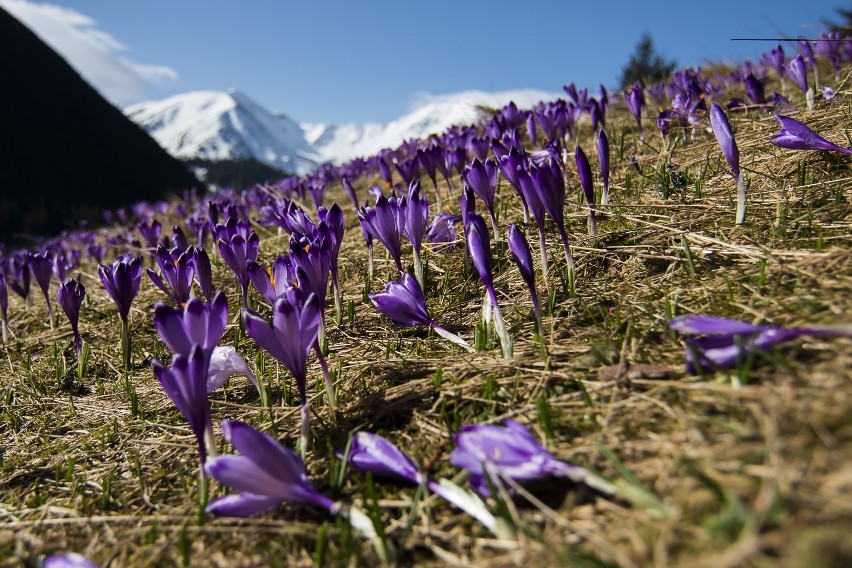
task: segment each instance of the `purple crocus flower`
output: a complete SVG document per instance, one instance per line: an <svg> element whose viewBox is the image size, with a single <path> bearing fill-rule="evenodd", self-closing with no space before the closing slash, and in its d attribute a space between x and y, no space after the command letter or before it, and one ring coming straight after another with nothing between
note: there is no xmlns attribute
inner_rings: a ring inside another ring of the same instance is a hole
<svg viewBox="0 0 852 568"><path fill-rule="evenodd" d="M457 237L455 230L454 224L462 221L461 216L453 214L447 211L440 211L433 219L426 230L425 239L432 243L437 244L452 243L456 241ZM444 248L446 247L432 247L436 249Z"/></svg>
<svg viewBox="0 0 852 568"><path fill-rule="evenodd" d="M640 141L643 137L643 132L641 120L642 109L644 108L645 104L644 92L641 83L636 82L633 87L625 91L624 96L628 108L634 117L637 123L640 139Z"/></svg>
<svg viewBox="0 0 852 568"><path fill-rule="evenodd" d="M139 223L138 230L146 244L147 248L154 249L159 241L162 229L160 222L156 220L144 221Z"/></svg>
<svg viewBox="0 0 852 568"><path fill-rule="evenodd" d="M709 373L716 369L732 369L746 361L754 351L765 351L778 344L803 336L852 335L852 329L845 327L816 326L812 327L792 327L756 326L743 321L713 316L695 315L677 316L669 322L669 327L689 337L686 341L686 369L689 374Z"/></svg>
<svg viewBox="0 0 852 568"><path fill-rule="evenodd" d="M162 340L173 353L188 357L194 347L200 347L208 360L221 339L228 321L228 304L226 296L222 291L217 291L209 305L196 297L190 299L182 310L163 303L157 303L154 308L154 325Z"/></svg>
<svg viewBox="0 0 852 568"><path fill-rule="evenodd" d="M197 440L199 455L202 464L206 461L208 453L214 457L216 446L212 426L209 401L206 387L208 376L209 359L200 345L194 345L189 355L175 354L172 359L171 365L167 367L156 359L152 360L152 366L156 377L164 390L189 425Z"/></svg>
<svg viewBox="0 0 852 568"><path fill-rule="evenodd" d="M32 277L28 260L28 252L22 251L11 258L7 260L7 273L9 277L8 286L25 301L28 301Z"/></svg>
<svg viewBox="0 0 852 568"><path fill-rule="evenodd" d="M251 260L247 264L247 270L250 281L261 296L273 307L278 298L284 295L288 289L296 284L296 268L291 261L290 255L277 255L271 267L265 270L257 263Z"/></svg>
<svg viewBox="0 0 852 568"><path fill-rule="evenodd" d="M393 185L392 171L391 170L384 158L379 157L377 160L377 165L380 175L385 182L387 188L391 188Z"/></svg>
<svg viewBox="0 0 852 568"><path fill-rule="evenodd" d="M366 432L357 432L352 438L349 450L347 463L358 470L371 473L378 476L405 481L418 485L425 484L431 492L447 500L478 520L492 532L497 534L498 527L495 517L489 513L480 499L474 495L469 494L454 484L446 480L437 483L426 478L414 461L391 442L382 436Z"/></svg>
<svg viewBox="0 0 852 568"><path fill-rule="evenodd" d="M769 139L771 144L784 148L798 150L809 150L832 151L852 154L852 150L842 147L823 138L804 124L796 120L786 116L780 115L776 115L776 120L781 126L781 130Z"/></svg>
<svg viewBox="0 0 852 568"><path fill-rule="evenodd" d="M787 74L805 96L808 108L812 110L814 103L814 90L810 87L808 79L808 71L802 55L796 55L791 61L789 67L783 66Z"/></svg>
<svg viewBox="0 0 852 568"><path fill-rule="evenodd" d="M468 253L486 289L492 308L496 331L500 339L504 358L512 359L512 342L507 330L498 304L496 292L494 288L492 274L492 261L488 231L484 221L480 215L474 212L468 215L465 231Z"/></svg>
<svg viewBox="0 0 852 568"><path fill-rule="evenodd" d="M5 276L0 269L0 327L2 327L2 338L4 345L8 343L8 290Z"/></svg>
<svg viewBox="0 0 852 568"><path fill-rule="evenodd" d="M576 147L575 157L580 183L589 208L589 232L590 236L596 236L596 227L595 200L593 185L593 178L589 162L587 157L580 146Z"/></svg>
<svg viewBox="0 0 852 568"><path fill-rule="evenodd" d="M64 553L60 554L55 554L48 557L44 560L43 568L98 568L98 565L88 558L82 555L75 553Z"/></svg>
<svg viewBox="0 0 852 568"><path fill-rule="evenodd" d="M565 201L565 185L561 169L555 160L551 159L538 166L530 168L530 175L538 197L543 207L552 218L560 234L563 244L570 278L574 271L574 262L572 257L564 224L564 218L563 205Z"/></svg>
<svg viewBox="0 0 852 568"><path fill-rule="evenodd" d="M507 234L508 246L523 279L527 285L530 293L536 320L538 334L539 334L542 347L544 348L544 330L542 321L540 305L535 284L535 280L534 267L530 248L523 231L514 224L509 224Z"/></svg>
<svg viewBox="0 0 852 568"><path fill-rule="evenodd" d="M537 147L537 129L536 116L534 112L527 113L526 124L527 133L533 148Z"/></svg>
<svg viewBox="0 0 852 568"><path fill-rule="evenodd" d="M346 193L356 210L359 208L359 204L356 192L352 183L350 179L346 177L342 177L342 184Z"/></svg>
<svg viewBox="0 0 852 568"><path fill-rule="evenodd" d="M155 253L155 259L160 269L161 276L151 269L146 269L148 275L152 282L179 306L184 305L191 297L193 277L195 272L192 249L188 248L176 258L160 244Z"/></svg>
<svg viewBox="0 0 852 568"><path fill-rule="evenodd" d="M202 293L208 302L212 301L213 295L212 272L211 262L208 255L202 246L195 246L192 251L193 263L195 280L198 283Z"/></svg>
<svg viewBox="0 0 852 568"><path fill-rule="evenodd" d="M486 477L496 484L502 479L510 479L514 481L521 482L548 476L567 477L575 482L589 482L591 475L583 468L569 464L558 459L540 445L538 441L525 427L513 420L506 420L502 426L494 425L475 425L463 426L459 432L454 435L455 448L450 455L450 463L469 472L471 476L469 481L472 487L481 494L486 496L491 494Z"/></svg>
<svg viewBox="0 0 852 568"><path fill-rule="evenodd" d="M602 207L608 205L609 193L609 179L610 157L610 150L607 136L602 128L596 137L596 148L602 175L603 185L603 189L601 203Z"/></svg>
<svg viewBox="0 0 852 568"><path fill-rule="evenodd" d="M786 89L785 84L785 66L784 64L786 60L785 54L782 46L779 44L769 52L763 54L762 59L763 61L775 69L779 76L782 85L782 89Z"/></svg>
<svg viewBox="0 0 852 568"><path fill-rule="evenodd" d="M401 207L402 199L393 196L389 198L382 196L377 199L375 208L364 207L359 210L359 218L371 235L385 246L395 263L399 272L403 272L401 257L401 239L405 224L403 211Z"/></svg>
<svg viewBox="0 0 852 568"><path fill-rule="evenodd" d="M50 282L53 274L52 261L47 251L40 253L29 253L27 260L28 265L34 279L42 291L47 303L48 313L51 330L54 325L53 316L52 303L50 299L49 290Z"/></svg>
<svg viewBox="0 0 852 568"><path fill-rule="evenodd" d="M545 229L546 213L528 171L522 168L518 170L518 179L521 189L525 196L531 212L539 231L540 252L542 264L542 278L547 284L548 270L548 263L547 258Z"/></svg>
<svg viewBox="0 0 852 568"><path fill-rule="evenodd" d="M424 294L416 280L409 273L404 273L400 281L391 281L387 283L383 292L376 292L368 294L369 300L378 311L393 321L397 326L404 327L424 326L432 328L438 335L470 351L472 350L468 344L456 335L448 331L434 322L427 312Z"/></svg>
<svg viewBox="0 0 852 568"><path fill-rule="evenodd" d="M296 452L282 446L270 436L240 422L224 420L221 424L223 436L242 454L211 457L204 466L205 472L221 483L237 490L238 494L217 498L207 506L206 511L221 516L245 517L268 511L285 502L310 504L325 510L334 515L341 515L348 519L352 527L368 537L375 538L376 534L370 519L355 507L345 508L341 502L334 502L314 489L307 478L303 462Z"/></svg>
<svg viewBox="0 0 852 568"><path fill-rule="evenodd" d="M306 391L307 369L307 357L317 340L322 314L316 294L311 294L301 306L285 297L277 300L274 307L271 325L257 313L248 309L244 310L243 315L247 334L254 339L256 343L276 359L287 367L295 379L299 393L301 408L300 448L303 453L308 449L310 442L310 418Z"/></svg>
<svg viewBox="0 0 852 568"><path fill-rule="evenodd" d="M491 158L482 163L478 158L474 158L470 166L465 167L462 175L466 182L471 188L475 194L483 200L489 212L495 239L499 238L497 224L494 209L495 192L498 179L498 168L496 162Z"/></svg>
<svg viewBox="0 0 852 568"><path fill-rule="evenodd" d="M518 169L526 166L526 157L523 151L513 145L506 154L497 159L497 164L499 169L506 180L510 183L517 193L521 200L523 206L524 216L524 222L529 224L530 218L529 209L524 192L521 189L518 177Z"/></svg>
<svg viewBox="0 0 852 568"><path fill-rule="evenodd" d="M712 103L710 111L710 122L718 143L730 167L737 186L737 199L736 224L741 226L744 222L746 211L746 193L744 181L740 175L739 160L739 153L732 129L725 113L718 104Z"/></svg>
<svg viewBox="0 0 852 568"><path fill-rule="evenodd" d="M404 222L403 233L412 245L413 253L415 274L421 287L425 289L424 273L420 254L423 238L429 222L429 205L426 198L420 195L419 183L415 182L409 188L408 197L403 199L403 207Z"/></svg>
<svg viewBox="0 0 852 568"><path fill-rule="evenodd" d="M116 305L122 323L121 332L121 340L124 368L129 370L131 362L131 344L128 318L131 305L139 290L141 281L142 267L140 259L132 257L129 254L122 258L115 260L111 266L99 265L98 270L102 284Z"/></svg>
<svg viewBox="0 0 852 568"><path fill-rule="evenodd" d="M317 233L320 238L327 237L328 241L329 269L332 281L336 313L337 317L336 321L340 322L342 317L342 303L339 284L338 258L343 236L345 229L343 212L337 204L333 203L329 209L320 206L317 212L319 224Z"/></svg>
<svg viewBox="0 0 852 568"><path fill-rule="evenodd" d="M86 293L85 288L78 280L67 278L59 287L57 293L57 301L70 321L74 338L75 349L79 359L82 349L82 342L79 333L78 325L80 309Z"/></svg>
<svg viewBox="0 0 852 568"><path fill-rule="evenodd" d="M242 307L247 306L248 290L248 276L246 270L246 261L256 261L259 247L259 238L256 233L252 231L247 238L240 234L235 234L226 241L220 238L218 241L218 247L221 256L230 269L234 272L241 287L242 295Z"/></svg>
<svg viewBox="0 0 852 568"><path fill-rule="evenodd" d="M748 73L744 78L743 81L745 88L747 97L756 105L766 105L765 88L763 80L759 79L752 73Z"/></svg>
<svg viewBox="0 0 852 568"><path fill-rule="evenodd" d="M184 251L189 248L189 244L185 235L181 227L177 225L173 225L172 229L173 233L172 242L172 247L180 251Z"/></svg>

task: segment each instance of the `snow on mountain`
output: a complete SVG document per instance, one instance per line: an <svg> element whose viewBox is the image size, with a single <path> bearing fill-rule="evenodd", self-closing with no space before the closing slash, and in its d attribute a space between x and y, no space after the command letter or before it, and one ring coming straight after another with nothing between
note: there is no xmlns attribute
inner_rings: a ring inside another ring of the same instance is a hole
<svg viewBox="0 0 852 568"><path fill-rule="evenodd" d="M182 94L158 101L139 103L125 109L125 114L142 127L168 152L178 158L200 158L212 160L241 159L253 157L260 161L283 170L301 174L310 172L318 165L316 153L306 141L301 126L286 115L267 110L239 91L197 91Z"/></svg>
<svg viewBox="0 0 852 568"><path fill-rule="evenodd" d="M538 102L553 100L559 97L559 93L536 90L514 90L491 93L471 90L447 95L422 95L416 98L409 112L397 119L386 124L373 123L332 125L324 124L302 124L307 140L318 154L320 160L341 163L355 157L373 155L383 148L394 148L407 139L427 137L432 134L440 134L452 125L473 123L479 115L477 107L500 108L513 100L520 109L529 108Z"/></svg>
<svg viewBox="0 0 852 568"><path fill-rule="evenodd" d="M340 124L308 123L299 124L284 114L269 111L239 92L200 91L181 94L159 101L141 103L124 109L127 116L144 128L172 155L181 158L201 158L215 160L253 157L260 161L284 170L302 174L311 171L321 162L341 163L355 157L373 155L383 148L394 148L407 139L427 137L432 134L440 134L452 125L473 123L479 116L478 106L500 108L512 100L522 109L530 107L539 101L559 98L559 93L535 90L516 90L491 93L471 90L447 95L422 95L416 98L409 112L389 123Z"/></svg>

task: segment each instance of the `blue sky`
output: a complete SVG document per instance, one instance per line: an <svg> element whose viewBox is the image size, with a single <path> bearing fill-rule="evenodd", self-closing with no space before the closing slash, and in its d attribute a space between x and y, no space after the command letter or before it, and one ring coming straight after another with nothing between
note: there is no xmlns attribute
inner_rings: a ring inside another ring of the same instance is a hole
<svg viewBox="0 0 852 568"><path fill-rule="evenodd" d="M429 2L320 0L296 2L267 0L226 1L208 0L147 0L141 3L98 0L56 0L36 3L25 0L0 0L0 4L14 14L38 14L31 26L42 36L62 33L63 19L81 33L62 38L64 55L73 64L91 56L74 46L73 41L88 42L103 53L88 64L95 70L84 75L119 105L193 90L238 88L266 107L284 112L301 121L353 122L390 121L405 112L419 93L443 94L472 89L491 91L528 88L557 91L570 80L582 86L615 85L620 71L644 31L651 32L659 52L683 65L696 65L708 60L741 60L770 50L773 42L732 42L729 38L817 34L821 18L833 18L836 8L850 5L846 2L827 0L716 0L712 2L635 1L623 2L433 0Z"/></svg>

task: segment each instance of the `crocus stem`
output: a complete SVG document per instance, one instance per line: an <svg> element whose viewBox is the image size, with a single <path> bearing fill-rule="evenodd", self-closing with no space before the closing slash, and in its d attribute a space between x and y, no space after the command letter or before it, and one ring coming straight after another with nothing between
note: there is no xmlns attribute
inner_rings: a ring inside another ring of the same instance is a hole
<svg viewBox="0 0 852 568"><path fill-rule="evenodd" d="M529 210L526 204L524 204L523 207L524 220L524 224L529 224L531 219L530 220L530 215Z"/></svg>
<svg viewBox="0 0 852 568"><path fill-rule="evenodd" d="M608 185L604 185L602 194L601 199L601 206L607 206L608 204L609 193L609 189Z"/></svg>
<svg viewBox="0 0 852 568"><path fill-rule="evenodd" d="M588 228L590 236L595 237L596 235L596 216L594 208L589 204L589 211Z"/></svg>
<svg viewBox="0 0 852 568"><path fill-rule="evenodd" d="M342 301L339 286L336 278L333 278L333 289L335 308L335 321L339 326L342 321Z"/></svg>
<svg viewBox="0 0 852 568"><path fill-rule="evenodd" d="M324 320L321 316L318 330L317 343L319 347L319 351L322 351L326 343L326 332Z"/></svg>
<svg viewBox="0 0 852 568"><path fill-rule="evenodd" d="M540 246L542 266L542 277L544 281L547 288L549 289L548 276L548 264L546 247L545 234L544 229L540 227L539 230L540 242Z"/></svg>
<svg viewBox="0 0 852 568"><path fill-rule="evenodd" d="M736 224L740 225L744 224L746 213L746 190L743 176L739 176L737 179L737 197L736 220Z"/></svg>
<svg viewBox="0 0 852 568"><path fill-rule="evenodd" d="M121 344L124 370L129 371L131 367L131 342L129 324L127 320L122 320L121 331Z"/></svg>
<svg viewBox="0 0 852 568"><path fill-rule="evenodd" d="M455 334L438 325L433 323L431 327L435 332L435 333L453 343L463 348L469 352L474 352L475 350L466 342L461 338Z"/></svg>
<svg viewBox="0 0 852 568"><path fill-rule="evenodd" d="M438 210L442 209L442 203L439 189L435 180L434 182L434 186L436 198L436 203Z"/></svg>
<svg viewBox="0 0 852 568"><path fill-rule="evenodd" d="M423 267L421 258L419 250L414 246L413 252L413 256L415 275L416 279L422 290L426 290L425 284Z"/></svg>
<svg viewBox="0 0 852 568"><path fill-rule="evenodd" d="M373 259L373 247L369 245L368 250L368 276L371 285L373 278L373 271L374 273L373 266L374 266Z"/></svg>
<svg viewBox="0 0 852 568"><path fill-rule="evenodd" d="M499 238L499 231L495 215L494 215L493 211L492 211L490 216L492 225L492 228L494 236L494 240L497 241Z"/></svg>
<svg viewBox="0 0 852 568"><path fill-rule="evenodd" d="M549 359L549 355L547 349L545 336L541 313L541 309L537 294L534 288L530 288L531 295L537 327L537 332L539 337L539 341L543 357L547 365Z"/></svg>
<svg viewBox="0 0 852 568"><path fill-rule="evenodd" d="M198 489L199 497L199 521L203 520L205 512L209 499L209 478L205 475L203 466L199 468L199 485Z"/></svg>
<svg viewBox="0 0 852 568"><path fill-rule="evenodd" d="M0 328L2 328L2 337L4 345L9 343L8 342L8 335L7 324L5 320L0 320Z"/></svg>
<svg viewBox="0 0 852 568"><path fill-rule="evenodd" d="M493 306L493 317L495 324L497 334L500 339L500 341L503 353L503 358L508 359L512 359L513 355L513 349L512 340L507 331L497 300L496 294L492 287L489 292Z"/></svg>
<svg viewBox="0 0 852 568"><path fill-rule="evenodd" d="M54 329L54 317L53 313L52 304L49 299L46 295L47 303L48 313L50 328L52 332Z"/></svg>
<svg viewBox="0 0 852 568"><path fill-rule="evenodd" d="M441 479L439 483L431 480L427 482L427 487L432 493L441 497L477 520L490 531L494 534L499 537L497 519L488 511L487 507L478 496L470 492L466 491L457 485L446 479Z"/></svg>
<svg viewBox="0 0 852 568"><path fill-rule="evenodd" d="M562 240L565 253L566 257L567 264L570 271L573 272L574 268L574 261L570 249L568 242L567 235L564 228L560 228L560 235Z"/></svg>
<svg viewBox="0 0 852 568"><path fill-rule="evenodd" d="M327 363L324 356L323 357L318 341L314 345L314 351L323 372L325 385L330 407L333 409L336 407L336 399L334 385L330 375Z"/></svg>
<svg viewBox="0 0 852 568"><path fill-rule="evenodd" d="M310 425L310 416L307 399L305 399L301 402L300 409L301 424L300 429L299 448L301 456L304 460L307 451L310 447L311 442Z"/></svg>
<svg viewBox="0 0 852 568"><path fill-rule="evenodd" d="M453 196L453 191L451 182L449 176L445 176L445 177L447 184L448 191L448 195L452 200Z"/></svg>

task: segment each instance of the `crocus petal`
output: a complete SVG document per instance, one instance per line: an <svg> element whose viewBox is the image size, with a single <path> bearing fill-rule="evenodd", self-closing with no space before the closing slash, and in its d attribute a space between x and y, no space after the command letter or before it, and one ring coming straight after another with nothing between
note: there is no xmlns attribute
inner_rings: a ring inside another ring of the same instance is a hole
<svg viewBox="0 0 852 568"><path fill-rule="evenodd" d="M718 143L723 153L731 168L734 178L738 179L740 175L739 160L739 153L731 126L724 112L718 104L712 103L710 113L710 119L712 128Z"/></svg>
<svg viewBox="0 0 852 568"><path fill-rule="evenodd" d="M220 516L237 517L243 517L252 516L272 510L278 507L282 502L281 498L276 497L246 493L239 493L241 494L228 495L215 499L208 504L205 511L212 514Z"/></svg>

